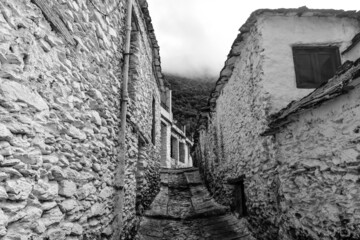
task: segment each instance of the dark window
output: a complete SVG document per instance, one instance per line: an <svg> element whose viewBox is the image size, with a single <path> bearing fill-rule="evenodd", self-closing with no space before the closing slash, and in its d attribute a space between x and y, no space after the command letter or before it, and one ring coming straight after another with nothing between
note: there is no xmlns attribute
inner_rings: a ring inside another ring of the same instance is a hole
<svg viewBox="0 0 360 240"><path fill-rule="evenodd" d="M320 86L334 76L337 68L341 65L339 51L337 47L293 47L293 54L295 69L297 88L316 88Z"/></svg>
<svg viewBox="0 0 360 240"><path fill-rule="evenodd" d="M180 142L179 145L179 149L180 147L179 152L179 160L180 162L185 163L185 146L186 146L185 144Z"/></svg>
<svg viewBox="0 0 360 240"><path fill-rule="evenodd" d="M176 149L176 143L177 145L176 137L175 139L172 135L171 137L171 147L170 145L171 149L171 158L175 158L176 152L175 153Z"/></svg>
<svg viewBox="0 0 360 240"><path fill-rule="evenodd" d="M244 183L244 176L240 176L240 177L232 179L228 179L229 184L234 186L233 194L233 198L231 206L231 210L232 210L238 218L248 216L248 214L246 204L245 188Z"/></svg>
<svg viewBox="0 0 360 240"><path fill-rule="evenodd" d="M243 217L249 215L247 214L246 201L245 194L244 183L245 182L241 181L236 185L235 186L235 191L234 189L235 195L235 210L238 215L238 217Z"/></svg>

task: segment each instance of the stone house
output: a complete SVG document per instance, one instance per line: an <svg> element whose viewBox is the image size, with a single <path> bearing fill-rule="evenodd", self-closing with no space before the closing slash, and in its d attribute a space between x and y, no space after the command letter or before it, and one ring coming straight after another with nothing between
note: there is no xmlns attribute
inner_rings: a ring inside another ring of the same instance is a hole
<svg viewBox="0 0 360 240"><path fill-rule="evenodd" d="M150 204L158 189L161 145L161 100L166 92L166 85L161 72L159 50L145 0L124 1L116 0L98 1L70 0L1 0L0 5L0 239L120 239L130 239L138 222L136 215ZM128 98L123 94L126 75L129 75ZM126 51L127 35L130 40L130 51ZM127 104L128 112L121 106L121 102ZM120 125L125 127L122 134Z"/></svg>
<svg viewBox="0 0 360 240"><path fill-rule="evenodd" d="M360 29L360 14L355 11L327 10L313 10L304 7L297 9L256 10L240 29L240 33L235 40L216 85L210 97L208 109L202 113L194 149L194 164L198 165L212 193L219 202L230 205L235 214L246 218L253 233L260 239L360 239L359 176L359 125L356 119L360 113L359 104L359 85Z"/></svg>
<svg viewBox="0 0 360 240"><path fill-rule="evenodd" d="M161 142L162 146L161 151L161 166L165 168L171 168L192 167L192 158L190 154L190 150L194 143L186 136L186 131L185 126L177 126L176 121L173 117L172 110L172 97L171 90L167 89L166 93L161 105Z"/></svg>

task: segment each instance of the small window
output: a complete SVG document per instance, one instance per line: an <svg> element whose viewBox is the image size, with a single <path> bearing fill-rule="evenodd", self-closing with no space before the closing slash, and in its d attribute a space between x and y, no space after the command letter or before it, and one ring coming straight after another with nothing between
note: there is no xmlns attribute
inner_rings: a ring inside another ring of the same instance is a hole
<svg viewBox="0 0 360 240"><path fill-rule="evenodd" d="M336 69L341 65L339 51L337 47L293 47L293 55L295 68L296 80L297 88L315 88L319 87L333 77L336 72Z"/></svg>
<svg viewBox="0 0 360 240"><path fill-rule="evenodd" d="M181 163L185 163L185 147L186 145L184 143L180 142L179 145L179 160Z"/></svg>

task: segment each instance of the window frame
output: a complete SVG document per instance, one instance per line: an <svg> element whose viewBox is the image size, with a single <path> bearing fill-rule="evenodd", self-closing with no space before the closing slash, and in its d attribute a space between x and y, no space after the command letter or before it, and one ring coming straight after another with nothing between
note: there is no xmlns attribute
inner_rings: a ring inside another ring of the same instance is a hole
<svg viewBox="0 0 360 240"><path fill-rule="evenodd" d="M296 45L298 46L292 46L293 61L296 80L296 87L300 89L312 89L320 87L323 84L330 79L321 79L321 69L319 65L319 61L318 56L322 53L326 53L333 58L335 66L334 71L335 75L337 68L341 66L341 61L340 54L338 46L302 46ZM301 71L298 67L299 63L296 57L300 55L302 50L304 52L301 54L308 54L310 58L312 68L311 72L314 79L313 83L311 85L307 82L301 79L300 75Z"/></svg>

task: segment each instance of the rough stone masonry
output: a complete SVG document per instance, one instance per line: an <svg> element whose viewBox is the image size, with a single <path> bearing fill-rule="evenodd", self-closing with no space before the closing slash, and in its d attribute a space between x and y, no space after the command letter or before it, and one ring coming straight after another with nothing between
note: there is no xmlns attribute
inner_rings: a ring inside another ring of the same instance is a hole
<svg viewBox="0 0 360 240"><path fill-rule="evenodd" d="M125 184L124 216L124 223L118 222L114 208L117 203L117 190L114 186L114 176L119 154L120 96L120 86L122 81L123 47L126 11L125 1L119 0L96 1L70 0L33 1L27 0L1 0L0 5L0 238L5 240L28 239L119 239L119 228L122 228L122 239L130 238L137 226L136 209L145 208L156 194L159 179L160 113L160 93L163 86L158 49L148 13L146 1L134 1L133 16L132 51L130 71L134 91L129 103L128 123L126 139L127 154ZM155 142L151 142L151 132L155 132ZM151 105L155 101L154 114Z"/></svg>
<svg viewBox="0 0 360 240"><path fill-rule="evenodd" d="M210 98L207 112L203 112L195 146L196 160L214 198L225 205L229 205L236 209L234 202L245 202L245 211L239 211L239 215L247 219L254 236L260 239L340 240L360 240L359 212L359 126L358 122L359 108L359 51L360 13L354 11L308 9L304 7L298 9L260 9L253 12L242 27L232 46L222 71ZM318 49L329 47L336 49L338 53L337 58L343 64L341 70L337 69L334 77L329 79L316 89L298 88L297 83L293 51L294 47ZM240 191L235 192L231 183L234 179L238 181ZM272 126L276 120L281 121L281 125Z"/></svg>

